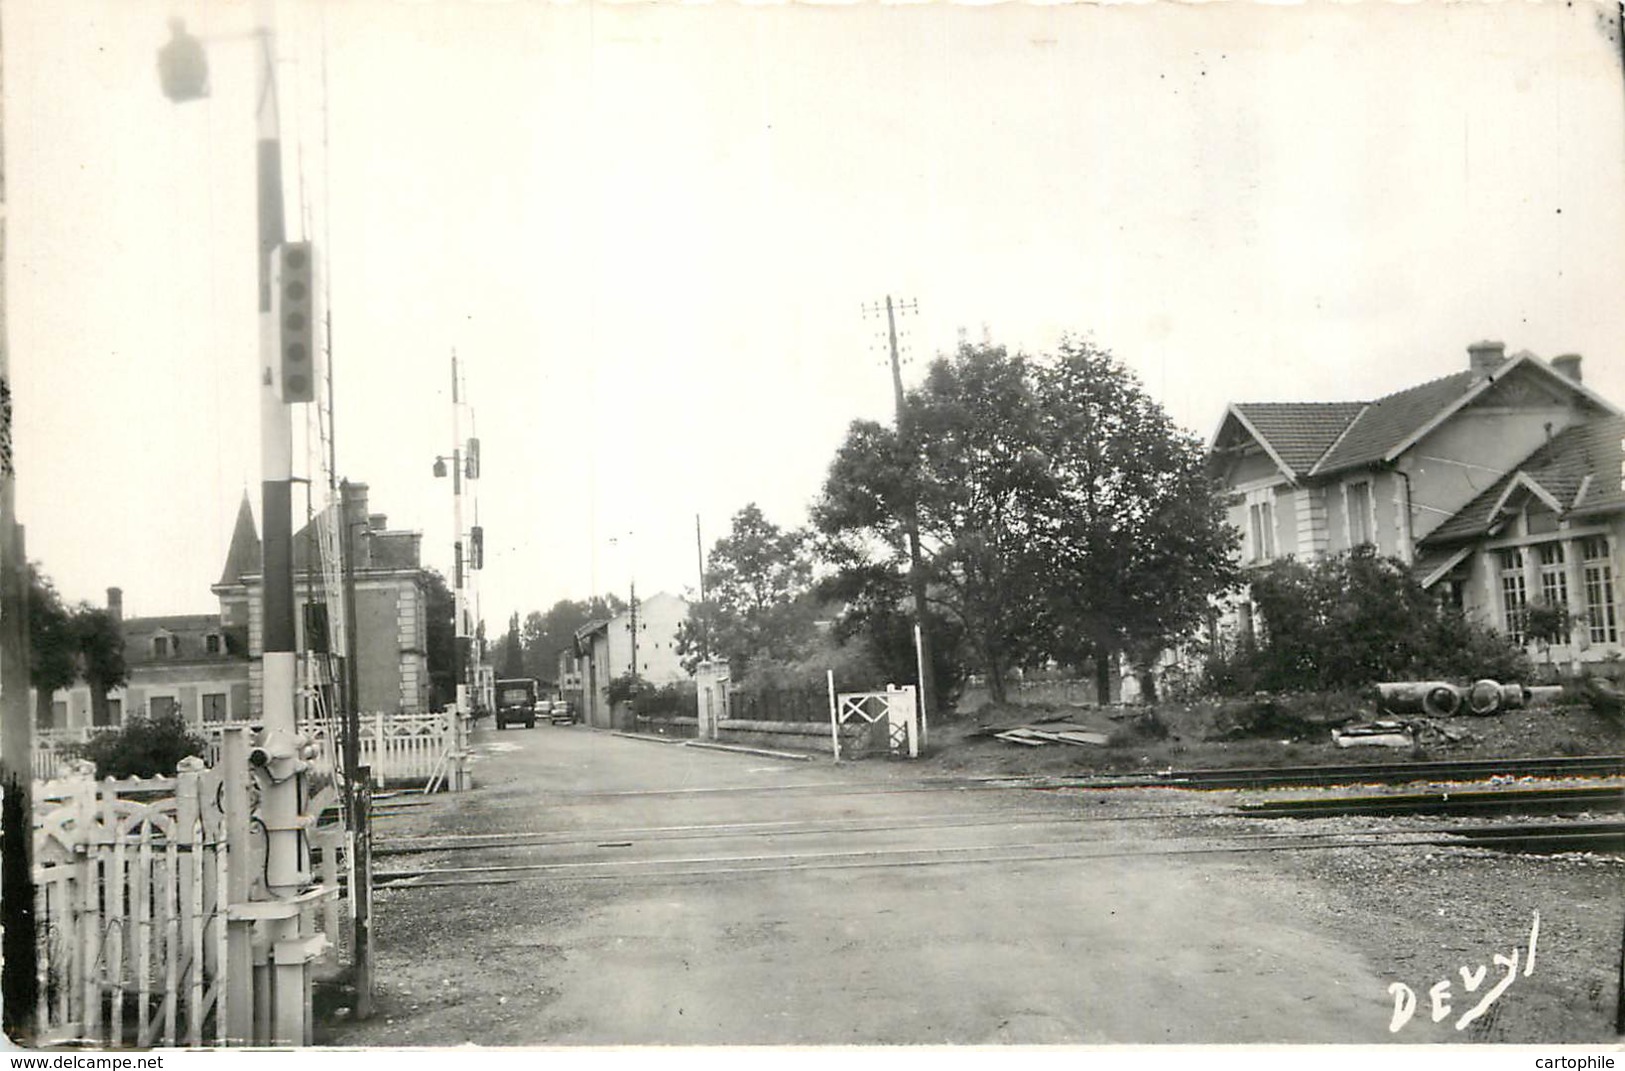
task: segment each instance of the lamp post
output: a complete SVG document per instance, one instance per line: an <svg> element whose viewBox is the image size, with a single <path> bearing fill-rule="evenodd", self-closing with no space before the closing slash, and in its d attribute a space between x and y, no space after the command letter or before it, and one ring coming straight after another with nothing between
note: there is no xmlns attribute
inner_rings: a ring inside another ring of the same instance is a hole
<svg viewBox="0 0 1625 1071"><path fill-rule="evenodd" d="M260 788L260 818L267 839L263 882L272 900L291 901L310 884L309 856L305 841L303 741L297 739L295 610L292 559L292 453L291 406L305 399L310 377L299 383L288 373L290 356L308 373L309 348L283 350L273 263L285 241L279 118L271 0L255 0L256 28L252 35L259 58L259 84L256 94L259 347L255 378L259 392L262 487L262 737L250 757ZM285 1045L310 1044L309 964L319 950L319 938L302 936L299 910L265 912L263 951L254 971L256 988L269 994L267 1037L252 1037L252 1020L235 1000L227 1034L236 1042L268 1041ZM158 52L159 75L164 93L177 103L204 98L209 92L206 56L202 42L188 34L179 19L170 21L171 40ZM308 283L289 295L302 304L300 330L308 330ZM243 954L228 952L228 971L241 971Z"/></svg>
<svg viewBox="0 0 1625 1071"><path fill-rule="evenodd" d="M463 484L466 474L461 432L461 396L456 351L451 356L452 384L452 420L454 448L450 457L440 456L435 457L434 474L438 479L448 475L448 461L453 488L454 548L454 668L455 690L453 717L454 749L460 756L463 751L463 737L470 712L468 678L469 674L471 631L467 606L466 573L470 563L465 554L463 518ZM460 759L452 765L453 791L467 789L465 769Z"/></svg>

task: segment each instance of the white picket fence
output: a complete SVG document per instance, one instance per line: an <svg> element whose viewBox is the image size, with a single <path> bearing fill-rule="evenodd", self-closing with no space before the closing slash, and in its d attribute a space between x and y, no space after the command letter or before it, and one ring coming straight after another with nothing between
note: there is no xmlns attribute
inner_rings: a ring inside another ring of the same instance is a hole
<svg viewBox="0 0 1625 1071"><path fill-rule="evenodd" d="M448 776L451 767L467 758L466 731L460 733L451 713L406 714L377 712L361 715L358 737L359 764L371 767L374 788L384 788L391 784L444 782L455 788L461 780ZM50 781L63 777L73 756L64 752L68 745L83 743L107 727L36 730L32 772L36 781ZM342 759L339 742L323 724L307 724L300 729L317 745L316 769L331 776ZM206 724L199 729L209 742L204 758L211 768L219 764L222 725Z"/></svg>
<svg viewBox="0 0 1625 1071"><path fill-rule="evenodd" d="M175 778L96 782L83 762L67 779L36 787L34 869L38 939L36 1034L39 1043L74 1042L105 1046L240 1044L266 1040L271 1029L254 1003L252 970L228 971L228 963L249 964L253 922L228 890L247 890L265 866L262 839L238 831L249 830L248 793L243 784L189 759ZM316 828L308 843L320 851L319 888L300 908L302 933L324 932L333 942L343 933L336 898L342 836L335 828Z"/></svg>
<svg viewBox="0 0 1625 1071"><path fill-rule="evenodd" d="M115 727L82 727L73 729L57 728L34 730L34 749L32 759L33 778L37 781L52 781L64 776L73 757L64 751L68 746L84 743L97 733L110 731Z"/></svg>

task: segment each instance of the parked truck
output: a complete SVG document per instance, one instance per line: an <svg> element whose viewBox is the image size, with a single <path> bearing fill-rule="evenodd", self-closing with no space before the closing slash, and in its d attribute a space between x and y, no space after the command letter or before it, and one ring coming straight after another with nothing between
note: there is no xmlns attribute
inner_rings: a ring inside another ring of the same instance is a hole
<svg viewBox="0 0 1625 1071"><path fill-rule="evenodd" d="M496 703L495 720L497 729L501 730L512 724L523 723L526 728L534 728L537 719L540 685L535 679L500 679L495 682Z"/></svg>

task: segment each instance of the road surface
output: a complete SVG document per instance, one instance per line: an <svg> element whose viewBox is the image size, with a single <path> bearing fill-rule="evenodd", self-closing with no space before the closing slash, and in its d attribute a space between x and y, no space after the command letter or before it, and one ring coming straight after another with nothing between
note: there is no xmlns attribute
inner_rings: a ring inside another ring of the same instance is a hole
<svg viewBox="0 0 1625 1071"><path fill-rule="evenodd" d="M1390 1040L1390 977L1324 931L1324 905L1313 888L1273 870L1268 852L1229 850L1179 815L1212 803L1180 793L1063 793L919 776L904 762L795 762L615 736L578 727L538 726L535 730L477 731L476 790L460 796L398 797L380 803L375 914L379 1014L366 1023L343 1023L327 1040L346 1045L864 1044L1367 1043ZM1405 1029L1404 1040L1461 1040L1422 1010Z"/></svg>

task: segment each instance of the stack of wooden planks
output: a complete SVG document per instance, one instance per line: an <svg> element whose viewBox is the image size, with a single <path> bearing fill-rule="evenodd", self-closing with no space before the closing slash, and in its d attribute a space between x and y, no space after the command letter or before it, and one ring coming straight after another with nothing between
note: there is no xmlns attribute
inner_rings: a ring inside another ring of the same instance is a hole
<svg viewBox="0 0 1625 1071"><path fill-rule="evenodd" d="M1063 722L1021 726L992 734L998 739L1025 746L1046 746L1052 744L1060 744L1076 746L1105 747L1109 743L1107 734L1090 730L1085 727Z"/></svg>

